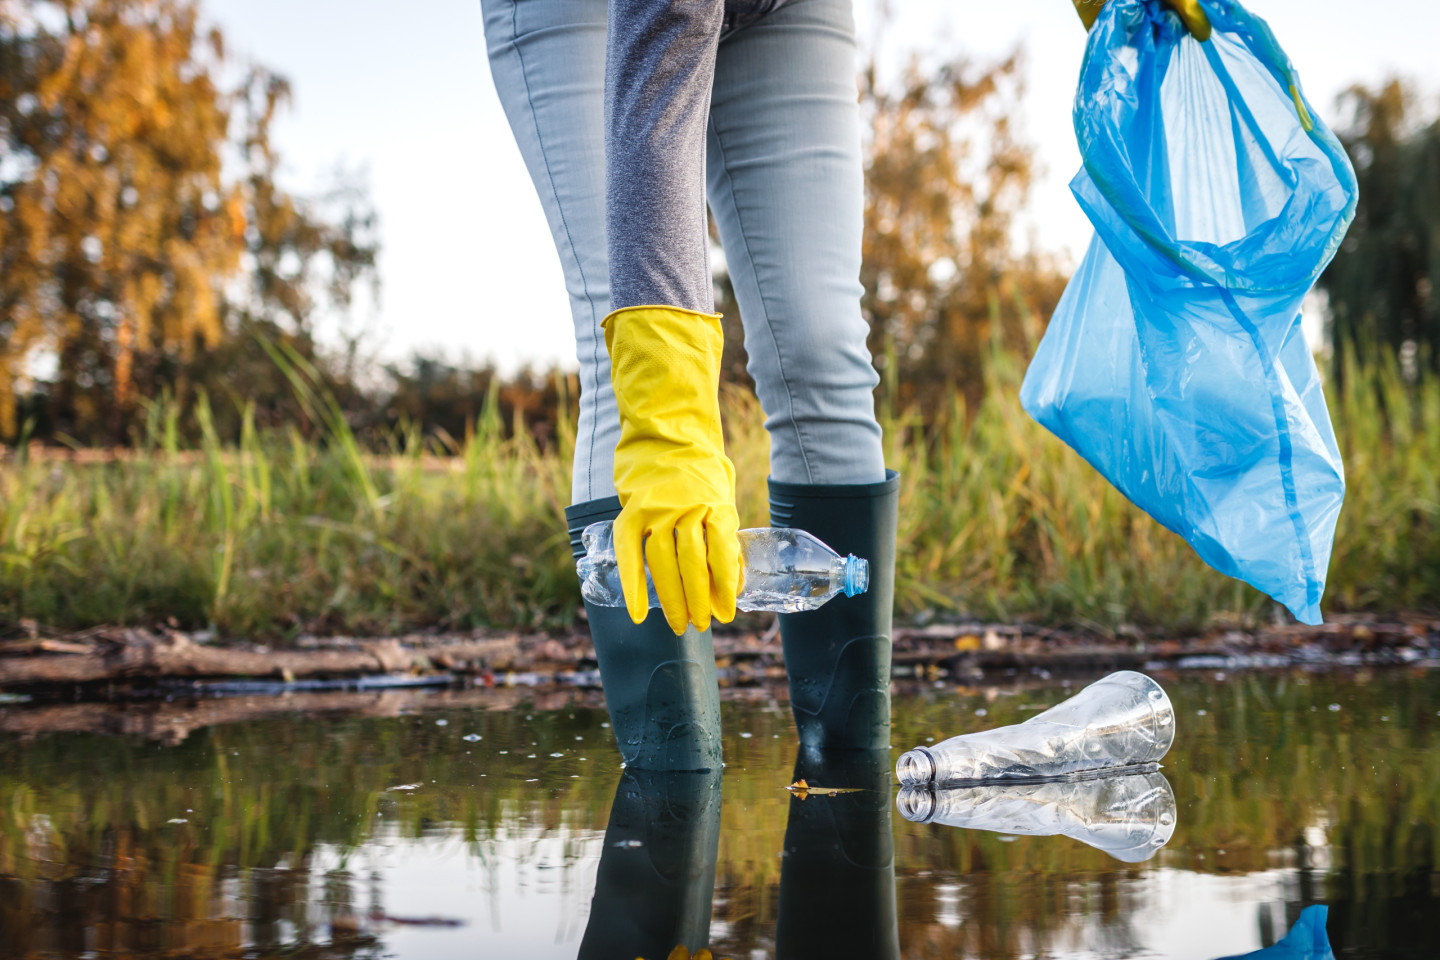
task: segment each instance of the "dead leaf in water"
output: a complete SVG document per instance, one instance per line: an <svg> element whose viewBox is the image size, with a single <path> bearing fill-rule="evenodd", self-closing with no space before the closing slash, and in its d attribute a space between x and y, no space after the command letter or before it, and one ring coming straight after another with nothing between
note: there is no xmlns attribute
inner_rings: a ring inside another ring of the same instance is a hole
<svg viewBox="0 0 1440 960"><path fill-rule="evenodd" d="M682 944L677 946L671 951L666 960L714 960L713 954L706 948L702 948L692 955L686 947ZM644 960L644 958L637 957L636 960Z"/></svg>
<svg viewBox="0 0 1440 960"><path fill-rule="evenodd" d="M812 795L819 796L830 796L854 792L861 792L861 788L829 788L809 785L803 777L785 788L797 798L802 800Z"/></svg>

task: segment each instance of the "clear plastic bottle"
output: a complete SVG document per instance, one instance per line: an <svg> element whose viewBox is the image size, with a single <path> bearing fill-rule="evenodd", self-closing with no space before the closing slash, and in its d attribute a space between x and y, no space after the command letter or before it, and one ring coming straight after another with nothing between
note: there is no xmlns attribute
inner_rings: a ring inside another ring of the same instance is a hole
<svg viewBox="0 0 1440 960"><path fill-rule="evenodd" d="M1159 761L1172 745L1175 734L1174 709L1167 695L1155 680L1134 671L1118 671L1090 685L1072 697L1023 723L955 737L929 747L918 747L900 756L895 771L901 784L946 784L990 780L1045 779L1091 775L1104 770Z"/></svg>
<svg viewBox="0 0 1440 960"><path fill-rule="evenodd" d="M754 528L738 531L743 566L743 578L736 606L745 611L796 612L816 609L836 595L856 596L868 589L868 561L853 555L842 557L817 538L803 530L788 528ZM604 521L587 526L581 535L586 554L576 562L584 599L599 606L619 607L625 605L616 560L611 521ZM660 606L647 572L650 608Z"/></svg>
<svg viewBox="0 0 1440 960"><path fill-rule="evenodd" d="M1129 863L1146 861L1170 840L1176 827L1177 803L1168 780L1156 770L1078 780L1019 783L1001 782L945 788L911 784L901 787L895 803L907 820L1017 835L1066 835Z"/></svg>

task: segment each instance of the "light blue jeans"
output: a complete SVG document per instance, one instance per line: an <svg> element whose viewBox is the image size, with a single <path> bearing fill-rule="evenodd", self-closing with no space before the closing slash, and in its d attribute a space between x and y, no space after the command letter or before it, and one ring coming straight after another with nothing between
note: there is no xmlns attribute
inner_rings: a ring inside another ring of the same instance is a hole
<svg viewBox="0 0 1440 960"><path fill-rule="evenodd" d="M739 305L750 372L767 419L773 480L804 484L870 483L885 480L880 428L874 418L873 391L879 381L866 346L867 326L859 311L863 189L854 31L850 0L793 0L757 22L725 33L719 44L707 138L707 194ZM601 322L610 309L605 229L603 96L606 38L606 0L481 0L489 59L497 91L547 216L565 276L574 321L581 394L571 502L578 503L614 495L613 458L620 427Z"/></svg>

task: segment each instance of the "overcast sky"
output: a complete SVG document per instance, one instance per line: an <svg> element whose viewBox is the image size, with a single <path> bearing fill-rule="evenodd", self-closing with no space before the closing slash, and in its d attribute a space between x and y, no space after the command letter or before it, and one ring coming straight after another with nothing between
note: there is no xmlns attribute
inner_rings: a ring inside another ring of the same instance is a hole
<svg viewBox="0 0 1440 960"><path fill-rule="evenodd" d="M381 220L383 301L373 319L385 357L402 357L415 347L439 348L454 356L492 357L509 368L524 362L574 364L569 315L558 262L541 211L496 97L485 57L479 0L203 0L204 9L225 31L232 51L257 60L291 79L295 103L277 131L288 186L303 192L322 187L337 164L365 168ZM1083 43L1083 30L1066 0L889 0L892 16L881 53L893 64L910 52L999 56L1023 42L1029 71L1022 130L1037 149L1046 172L1034 195L1032 222L1041 245L1079 259L1091 231L1065 185L1079 165L1069 114ZM1427 96L1440 92L1440 5L1430 0L1253 0L1249 7L1268 20L1299 72L1308 97L1322 112L1333 111L1335 95L1355 81L1373 82L1394 71L1412 79ZM871 0L859 0L856 13L861 35L873 37L876 8Z"/></svg>

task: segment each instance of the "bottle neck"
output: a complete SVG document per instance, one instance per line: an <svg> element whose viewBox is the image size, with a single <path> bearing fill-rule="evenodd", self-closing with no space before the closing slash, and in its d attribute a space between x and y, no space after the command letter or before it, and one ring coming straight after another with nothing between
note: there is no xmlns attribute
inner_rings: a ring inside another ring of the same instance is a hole
<svg viewBox="0 0 1440 960"><path fill-rule="evenodd" d="M907 752L900 757L896 765L896 776L901 784L917 785L934 783L936 775L936 765L932 754L924 747L918 747Z"/></svg>
<svg viewBox="0 0 1440 960"><path fill-rule="evenodd" d="M843 562L842 588L847 597L851 597L867 592L869 576L868 561L851 554Z"/></svg>

